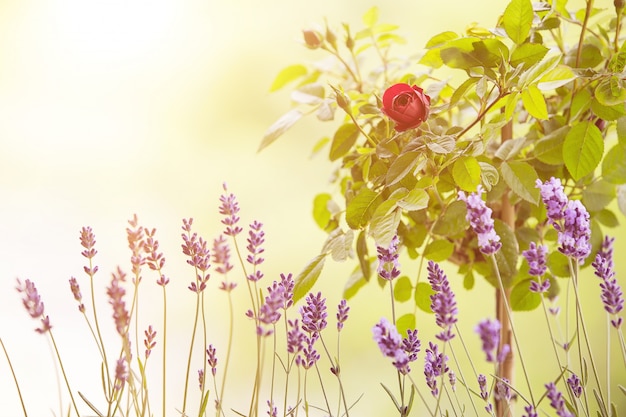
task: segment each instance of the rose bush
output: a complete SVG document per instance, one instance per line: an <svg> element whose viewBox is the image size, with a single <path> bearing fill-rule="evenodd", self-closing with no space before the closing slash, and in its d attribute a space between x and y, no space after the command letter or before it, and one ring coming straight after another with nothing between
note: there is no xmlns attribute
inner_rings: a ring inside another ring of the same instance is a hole
<svg viewBox="0 0 626 417"><path fill-rule="evenodd" d="M399 83L393 85L386 90L383 95L383 101L382 112L395 122L395 130L400 132L417 127L425 121L428 117L430 109L430 97L423 92L422 88L403 83Z"/></svg>

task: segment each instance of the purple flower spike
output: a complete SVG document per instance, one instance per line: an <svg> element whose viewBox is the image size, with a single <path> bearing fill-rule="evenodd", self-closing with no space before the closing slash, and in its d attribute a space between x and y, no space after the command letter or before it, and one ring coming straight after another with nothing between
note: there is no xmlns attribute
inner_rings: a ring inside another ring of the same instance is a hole
<svg viewBox="0 0 626 417"><path fill-rule="evenodd" d="M388 248L384 248L380 246L377 246L378 260L379 262L377 271L380 277L386 280L390 281L398 277L400 274L398 258L398 248L399 240L396 234L392 239Z"/></svg>
<svg viewBox="0 0 626 417"><path fill-rule="evenodd" d="M525 413L526 414L522 414L522 417L538 417L538 415L534 407L535 406L529 405L524 407Z"/></svg>
<svg viewBox="0 0 626 417"><path fill-rule="evenodd" d="M446 364L448 357L438 351L438 346L430 341L429 343L429 347L426 351L424 370L424 374L426 378L427 385L431 390L431 394L436 398L440 390L438 390L436 378L443 375L450 370Z"/></svg>
<svg viewBox="0 0 626 417"><path fill-rule="evenodd" d="M23 304L30 316L35 319L40 318L42 324L40 328L35 329L36 332L42 334L48 331L52 328L49 317L44 315L44 303L42 302L34 283L27 278L23 284L18 278L16 290L21 293L24 293Z"/></svg>
<svg viewBox="0 0 626 417"><path fill-rule="evenodd" d="M350 309L350 308L347 304L347 300L343 299L342 299L338 306L338 309L336 317L337 319L337 330L340 331L343 329L344 323L348 318L348 313Z"/></svg>
<svg viewBox="0 0 626 417"><path fill-rule="evenodd" d="M485 375L483 374L479 374L478 379L477 377L480 390L480 394L481 398L487 403L485 410L492 414L493 408L492 404L488 402L489 394L488 390L487 389L487 380Z"/></svg>
<svg viewBox="0 0 626 417"><path fill-rule="evenodd" d="M529 266L529 275L536 277L540 277L544 275L547 269L546 261L547 249L546 245L537 245L533 242L531 242L528 250L523 251L522 254L526 260Z"/></svg>
<svg viewBox="0 0 626 417"><path fill-rule="evenodd" d="M618 314L624 307L624 299L622 290L615 277L615 273L613 265L613 239L607 236L603 242L602 247L596 256L595 260L592 264L595 271L595 275L599 277L602 281L600 284L601 292L601 297L605 311L614 316ZM616 317L611 320L611 324L617 329L619 329L623 321L622 317Z"/></svg>
<svg viewBox="0 0 626 417"><path fill-rule="evenodd" d="M397 370L404 374L410 373L409 363L410 361L409 356L402 347L402 339L395 326L383 317L373 328L373 338L377 343L382 354L387 357L393 358L393 364Z"/></svg>
<svg viewBox="0 0 626 417"><path fill-rule="evenodd" d="M575 397L579 398L582 394L583 387L582 387L580 378L575 374L573 372L572 375L567 379L567 383Z"/></svg>
<svg viewBox="0 0 626 417"><path fill-rule="evenodd" d="M565 255L575 259L582 264L589 255L591 251L591 246L590 241L591 233L589 220L590 216L586 209L579 200L572 200L568 202L564 211L564 221L562 230L559 230L558 241L559 246L558 250Z"/></svg>
<svg viewBox="0 0 626 417"><path fill-rule="evenodd" d="M321 291L316 294L309 293L306 299L306 305L301 307L300 311L302 318L302 329L305 331L316 335L326 327L327 323L326 318L327 318L326 307L326 299L322 297Z"/></svg>
<svg viewBox="0 0 626 417"><path fill-rule="evenodd" d="M302 349L304 343L306 339L306 335L301 332L298 320L288 320L288 325L290 329L287 334L287 349L288 353L293 354L299 353Z"/></svg>
<svg viewBox="0 0 626 417"><path fill-rule="evenodd" d="M445 330L437 335L436 338L442 341L446 341L451 340L455 336L451 329L457 321L456 315L458 311L456 307L455 295L450 288L449 282L447 277L439 265L430 260L427 267L428 275L428 279L435 294L430 296L431 302L431 310L435 313L437 325Z"/></svg>
<svg viewBox="0 0 626 417"><path fill-rule="evenodd" d="M495 320L485 319L477 325L474 332L478 333L482 342L482 349L486 356L486 360L489 362L501 362L505 359L511 349L508 345L504 345L497 356L496 353L500 340L500 334L501 324L497 319Z"/></svg>
<svg viewBox="0 0 626 417"><path fill-rule="evenodd" d="M479 249L483 254L488 256L497 252L501 247L500 237L496 233L494 227L494 222L491 216L492 210L488 208L482 198L483 188L479 185L476 192L467 196L461 190L458 194L458 198L466 203L467 212L466 217L471 227L477 235Z"/></svg>
<svg viewBox="0 0 626 417"><path fill-rule="evenodd" d="M214 378L216 376L217 366L218 361L215 348L211 343L206 350L208 364L211 366L211 372Z"/></svg>
<svg viewBox="0 0 626 417"><path fill-rule="evenodd" d="M567 410L563 396L556 388L555 383L551 382L545 385L547 391L547 396L550 401L550 405L555 409L558 416L561 417L574 417L574 415Z"/></svg>
<svg viewBox="0 0 626 417"><path fill-rule="evenodd" d="M226 217L221 221L226 227L224 234L230 236L236 236L242 231L241 227L237 225L240 219L237 215L240 209L239 208L238 203L234 194L227 194L228 192L226 184L224 182L223 187L225 194L219 197L221 204L219 208L219 213Z"/></svg>
<svg viewBox="0 0 626 417"><path fill-rule="evenodd" d="M319 354L314 347L315 341L319 338L319 334L314 333L309 336L304 337L305 341L304 346L302 350L302 356L299 355L296 360L296 365L301 365L307 370L314 366L320 358Z"/></svg>
<svg viewBox="0 0 626 417"><path fill-rule="evenodd" d="M539 180L536 181L536 185L540 190L541 196L547 211L547 215L548 219L553 225L559 222L563 218L565 206L567 205L568 199L564 191L563 185L559 179L553 177L544 183Z"/></svg>

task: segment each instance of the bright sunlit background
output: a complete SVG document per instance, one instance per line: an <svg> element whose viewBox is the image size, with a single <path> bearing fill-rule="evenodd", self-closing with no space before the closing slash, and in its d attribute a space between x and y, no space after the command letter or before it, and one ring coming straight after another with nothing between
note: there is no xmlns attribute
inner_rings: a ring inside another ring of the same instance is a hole
<svg viewBox="0 0 626 417"><path fill-rule="evenodd" d="M262 221L266 235L265 287L282 272L298 273L320 250L326 236L310 218L314 194L334 191L328 183L332 167L323 154L309 158L312 147L327 131L315 121L304 121L265 151L256 153L261 137L269 125L289 108L289 93L268 94L269 86L278 71L289 64L313 61L324 56L301 46L301 30L327 21L338 29L342 21L358 25L365 10L378 4L382 21L398 24L410 47L401 53L416 53L432 35L447 30L462 32L472 21L492 28L507 2L472 0L397 0L393 1L333 0L302 1L290 0L151 0L52 0L44 2L7 0L0 1L0 336L8 349L31 416L62 415L59 392L66 415L69 398L60 383L47 339L33 331L37 324L28 317L14 288L16 277L34 280L45 303L72 387L98 405L102 405L98 351L71 295L67 279L77 277L87 298L88 283L78 238L81 226L93 226L97 241L97 305L113 353L118 347L104 290L116 265L130 271L125 229L134 212L144 226L155 227L166 259L165 271L172 281L168 287L170 317L167 416L178 416L195 300L186 287L194 276L180 252L181 218L194 217L196 231L210 241L222 230L217 209L224 181L240 201L242 222ZM387 295L373 284L352 301L352 317L346 325L342 368L350 401L363 396L353 410L360 416L392 415L393 407L378 382L396 388L395 373L372 341L370 328L382 316L389 316ZM225 402L246 413L252 382L253 352L245 342L235 349ZM452 279L469 337L475 322L492 314L492 290L481 281L471 293ZM211 323L208 341L224 349L227 331L224 296L214 278L207 296ZM144 271L141 323L161 328L161 292L149 270ZM328 299L331 318L353 264L328 264L319 282ZM6 360L0 355L0 415L19 416L21 409ZM252 329L242 316L248 305L243 283L236 298L240 340ZM526 330L528 356L539 366L546 349L532 342L534 324ZM202 364L198 355L190 373L191 410L197 410L197 370ZM432 318L424 315L418 324L424 341L435 331ZM160 338L147 370L160 377ZM156 382L150 386L154 413L160 415L160 387ZM587 293L596 300L599 292L592 276ZM534 375L537 385L556 373ZM478 341L472 339L470 349L479 355ZM544 325L542 315L533 313L538 326ZM93 415L79 398L81 412ZM624 237L623 225L612 233ZM626 271L622 262L617 273Z"/></svg>

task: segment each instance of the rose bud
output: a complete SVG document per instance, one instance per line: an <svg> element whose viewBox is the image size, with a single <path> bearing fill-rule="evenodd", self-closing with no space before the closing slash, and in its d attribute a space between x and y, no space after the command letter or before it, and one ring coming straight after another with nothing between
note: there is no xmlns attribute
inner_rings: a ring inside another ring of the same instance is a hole
<svg viewBox="0 0 626 417"><path fill-rule="evenodd" d="M428 118L430 105L430 97L424 93L420 87L410 85L402 83L392 85L383 93L383 103L381 111L395 122L395 130L399 132L418 127L421 124Z"/></svg>
<svg viewBox="0 0 626 417"><path fill-rule="evenodd" d="M311 49L315 49L319 48L322 44L323 40L321 35L317 32L313 30L303 30L303 34L306 46Z"/></svg>

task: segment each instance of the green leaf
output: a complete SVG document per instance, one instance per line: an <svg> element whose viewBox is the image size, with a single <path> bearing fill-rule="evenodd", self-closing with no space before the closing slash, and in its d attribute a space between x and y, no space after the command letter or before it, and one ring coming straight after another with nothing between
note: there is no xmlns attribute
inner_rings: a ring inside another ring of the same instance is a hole
<svg viewBox="0 0 626 417"><path fill-rule="evenodd" d="M359 261L359 265L364 279L368 282L371 276L371 264L369 258L367 242L366 233L363 229L359 234L357 238L356 249L357 253L357 257Z"/></svg>
<svg viewBox="0 0 626 417"><path fill-rule="evenodd" d="M345 261L349 256L353 257L352 250L352 244L354 236L352 229L345 232L339 227L337 227L328 236L322 250L323 253L330 253L334 261Z"/></svg>
<svg viewBox="0 0 626 417"><path fill-rule="evenodd" d="M282 88L289 83L307 74L308 71L306 66L300 64L296 64L287 67L280 71L274 80L270 88L270 92L276 91Z"/></svg>
<svg viewBox="0 0 626 417"><path fill-rule="evenodd" d="M439 240L435 240L428 244L425 249L423 254L426 259L431 260L435 262L440 262L449 259L452 254L454 250L454 246L452 242L444 239Z"/></svg>
<svg viewBox="0 0 626 417"><path fill-rule="evenodd" d="M502 24L509 38L517 44L521 44L525 41L529 34L532 26L533 16L533 10L530 0L512 0L506 8L502 20Z"/></svg>
<svg viewBox="0 0 626 417"><path fill-rule="evenodd" d="M471 192L476 191L477 187L480 183L481 168L476 158L468 156L464 156L457 159L453 166L452 175L455 182L463 191Z"/></svg>
<svg viewBox="0 0 626 417"><path fill-rule="evenodd" d="M604 209L596 213L595 217L601 225L611 228L619 226L619 221L617 217L614 212L608 209Z"/></svg>
<svg viewBox="0 0 626 417"><path fill-rule="evenodd" d="M526 279L515 285L511 291L510 300L512 311L530 311L536 309L541 303L541 295L529 290L531 279Z"/></svg>
<svg viewBox="0 0 626 417"><path fill-rule="evenodd" d="M441 52L440 48L434 48L426 51L426 52L420 59L418 63L429 67L436 68L440 68L444 63L441 57Z"/></svg>
<svg viewBox="0 0 626 417"><path fill-rule="evenodd" d="M413 288L410 280L407 276L402 276L395 281L394 288L394 299L399 302L405 302L411 299L412 292Z"/></svg>
<svg viewBox="0 0 626 417"><path fill-rule="evenodd" d="M474 43L479 42L479 38L460 38L451 41L441 48L440 53L441 60L448 66L452 68L463 69L467 70L474 67L479 67L483 65L476 55L474 49Z"/></svg>
<svg viewBox="0 0 626 417"><path fill-rule="evenodd" d="M392 163L387 172L385 181L388 186L394 185L400 181L414 169L420 159L421 152L413 151L415 152L406 152L395 159Z"/></svg>
<svg viewBox="0 0 626 417"><path fill-rule="evenodd" d="M205 414L205 411L208 404L208 402L210 390L207 390L203 398L199 412L199 416L201 416Z"/></svg>
<svg viewBox="0 0 626 417"><path fill-rule="evenodd" d="M434 36L429 39L425 46L426 49L430 49L434 47L440 46L451 40L459 38L455 32L449 31L445 31Z"/></svg>
<svg viewBox="0 0 626 417"><path fill-rule="evenodd" d="M351 299L359 290L361 288L367 284L368 280L365 279L360 268L356 267L350 276L347 281L345 285L343 293L343 297L347 300Z"/></svg>
<svg viewBox="0 0 626 417"><path fill-rule="evenodd" d="M621 144L617 144L608 151L605 156L602 163L602 176L605 181L615 184L622 184L626 183L626 150Z"/></svg>
<svg viewBox="0 0 626 417"><path fill-rule="evenodd" d="M459 200L455 200L446 207L442 215L438 217L434 226L433 227L433 233L440 236L449 237L458 235L465 231L469 225L468 221L466 219L466 213L467 211L465 202Z"/></svg>
<svg viewBox="0 0 626 417"><path fill-rule="evenodd" d="M313 217L317 225L323 230L325 230L331 218L331 214L328 208L328 202L333 198L327 193L322 193L317 195L314 199L313 206Z"/></svg>
<svg viewBox="0 0 626 417"><path fill-rule="evenodd" d="M548 115L547 106L543 95L537 86L531 83L526 89L522 90L522 100L524 107L528 112L532 116L538 119L544 120L548 119Z"/></svg>
<svg viewBox="0 0 626 417"><path fill-rule="evenodd" d="M563 156L563 145L564 139L569 131L570 127L568 126L564 126L551 132L536 142L533 154L539 161L549 165L561 165L564 163Z"/></svg>
<svg viewBox="0 0 626 417"><path fill-rule="evenodd" d="M571 48L565 56L564 59L564 64L573 68L593 68L604 62L604 58L600 49L595 45L588 43L583 44L580 62L576 65L577 48Z"/></svg>
<svg viewBox="0 0 626 417"><path fill-rule="evenodd" d="M521 150L526 144L526 137L519 137L521 138L512 139L504 141L496 151L495 154L496 157L505 161L516 158Z"/></svg>
<svg viewBox="0 0 626 417"><path fill-rule="evenodd" d="M303 114L302 112L296 109L292 109L279 118L276 122L269 127L264 136L259 147L258 152L271 144L283 134L290 128L299 120L302 118Z"/></svg>
<svg viewBox="0 0 626 417"><path fill-rule="evenodd" d="M411 313L407 313L398 318L396 322L396 327L400 335L404 337L407 335L407 330L414 330L416 326L416 322L415 315Z"/></svg>
<svg viewBox="0 0 626 417"><path fill-rule="evenodd" d="M548 255L547 260L547 265L549 269L552 274L558 277L570 277L570 272L568 260L566 256L561 253L557 251L553 251Z"/></svg>
<svg viewBox="0 0 626 417"><path fill-rule="evenodd" d="M461 99L466 96L468 90L482 78L476 77L468 77L462 84L457 87L452 96L450 100L449 106L451 107L455 105Z"/></svg>
<svg viewBox="0 0 626 417"><path fill-rule="evenodd" d="M298 275L295 280L294 293L293 299L295 303L306 295L317 281L322 271L326 258L326 254L322 253L311 260Z"/></svg>
<svg viewBox="0 0 626 417"><path fill-rule="evenodd" d="M611 184L607 182L606 177L601 180L593 183L584 188L582 195L582 202L589 212L597 212L603 209L611 203L616 195L616 189L615 184ZM623 164L626 164L626 161L622 161Z"/></svg>
<svg viewBox="0 0 626 417"><path fill-rule="evenodd" d="M377 6L374 6L369 9L366 12L363 16L363 22L366 27L371 28L377 23L379 15L379 10Z"/></svg>
<svg viewBox="0 0 626 417"><path fill-rule="evenodd" d="M396 201L385 201L377 208L372 217L370 224L369 233L375 241L377 245L385 247L389 245L393 237L397 233L397 229L401 219L402 214L402 210L396 206ZM392 208L387 209L388 205Z"/></svg>
<svg viewBox="0 0 626 417"><path fill-rule="evenodd" d="M403 209L409 211L413 211L420 210L424 208L428 207L429 197L428 193L423 189L419 188L415 188L402 198L403 199L398 200L397 205Z"/></svg>
<svg viewBox="0 0 626 417"><path fill-rule="evenodd" d="M559 65L554 68L543 75L536 86L543 91L556 89L576 79L576 74L572 71L570 67L563 65Z"/></svg>
<svg viewBox="0 0 626 417"><path fill-rule="evenodd" d="M511 55L510 62L511 66L515 68L522 63L522 69L526 69L540 61L545 56L549 49L544 45L536 43L523 43L517 46Z"/></svg>
<svg viewBox="0 0 626 417"><path fill-rule="evenodd" d="M574 180L578 181L583 177L593 172L600 162L604 151L604 143L602 135L599 129L592 122L580 122L572 127L566 136L563 146L563 158L567 168Z"/></svg>
<svg viewBox="0 0 626 417"><path fill-rule="evenodd" d="M586 89L582 89L575 94L571 106L571 120L577 119L581 114L589 109L591 104L592 98L591 93Z"/></svg>
<svg viewBox="0 0 626 417"><path fill-rule="evenodd" d="M561 55L556 53L551 53L545 55L540 61L533 65L526 71L521 74L518 85L521 90L526 86L534 82L542 77L558 65L561 59Z"/></svg>
<svg viewBox="0 0 626 417"><path fill-rule="evenodd" d="M490 164L489 163L480 161L479 164L481 168L481 181L485 187L486 191L491 191L492 187L498 184L500 177L497 168Z"/></svg>
<svg viewBox="0 0 626 417"><path fill-rule="evenodd" d="M626 108L623 102L621 103L609 106L602 105L598 100L594 98L591 102L591 108L594 113L599 117L607 121L613 121L618 119L626 114Z"/></svg>
<svg viewBox="0 0 626 417"><path fill-rule="evenodd" d="M359 229L364 227L368 224L375 209L380 203L380 194L373 191L366 187L362 187L357 194L348 204L346 208L346 221L351 229Z"/></svg>
<svg viewBox="0 0 626 417"><path fill-rule="evenodd" d="M495 255L499 271L505 288L507 288L511 286L513 278L517 272L517 266L519 255L519 246L515 234L507 224L498 219L494 219L494 227L497 234L501 238L502 247Z"/></svg>
<svg viewBox="0 0 626 417"><path fill-rule="evenodd" d="M510 162L503 162L500 168L503 178L511 190L521 198L533 204L537 204L539 199L539 190L535 185L538 176L534 168L528 163L521 161L512 161Z"/></svg>
<svg viewBox="0 0 626 417"><path fill-rule="evenodd" d="M417 307L421 310L427 313L432 314L433 312L431 308L431 301L430 296L435 294L435 292L429 284L424 282L418 282L415 288L414 300Z"/></svg>
<svg viewBox="0 0 626 417"><path fill-rule="evenodd" d="M616 124L616 128L619 144L623 146L626 146L626 116L618 119Z"/></svg>
<svg viewBox="0 0 626 417"><path fill-rule="evenodd" d="M329 158L332 162L344 156L355 144L360 132L356 126L352 123L346 123L339 127L335 133L332 140Z"/></svg>

